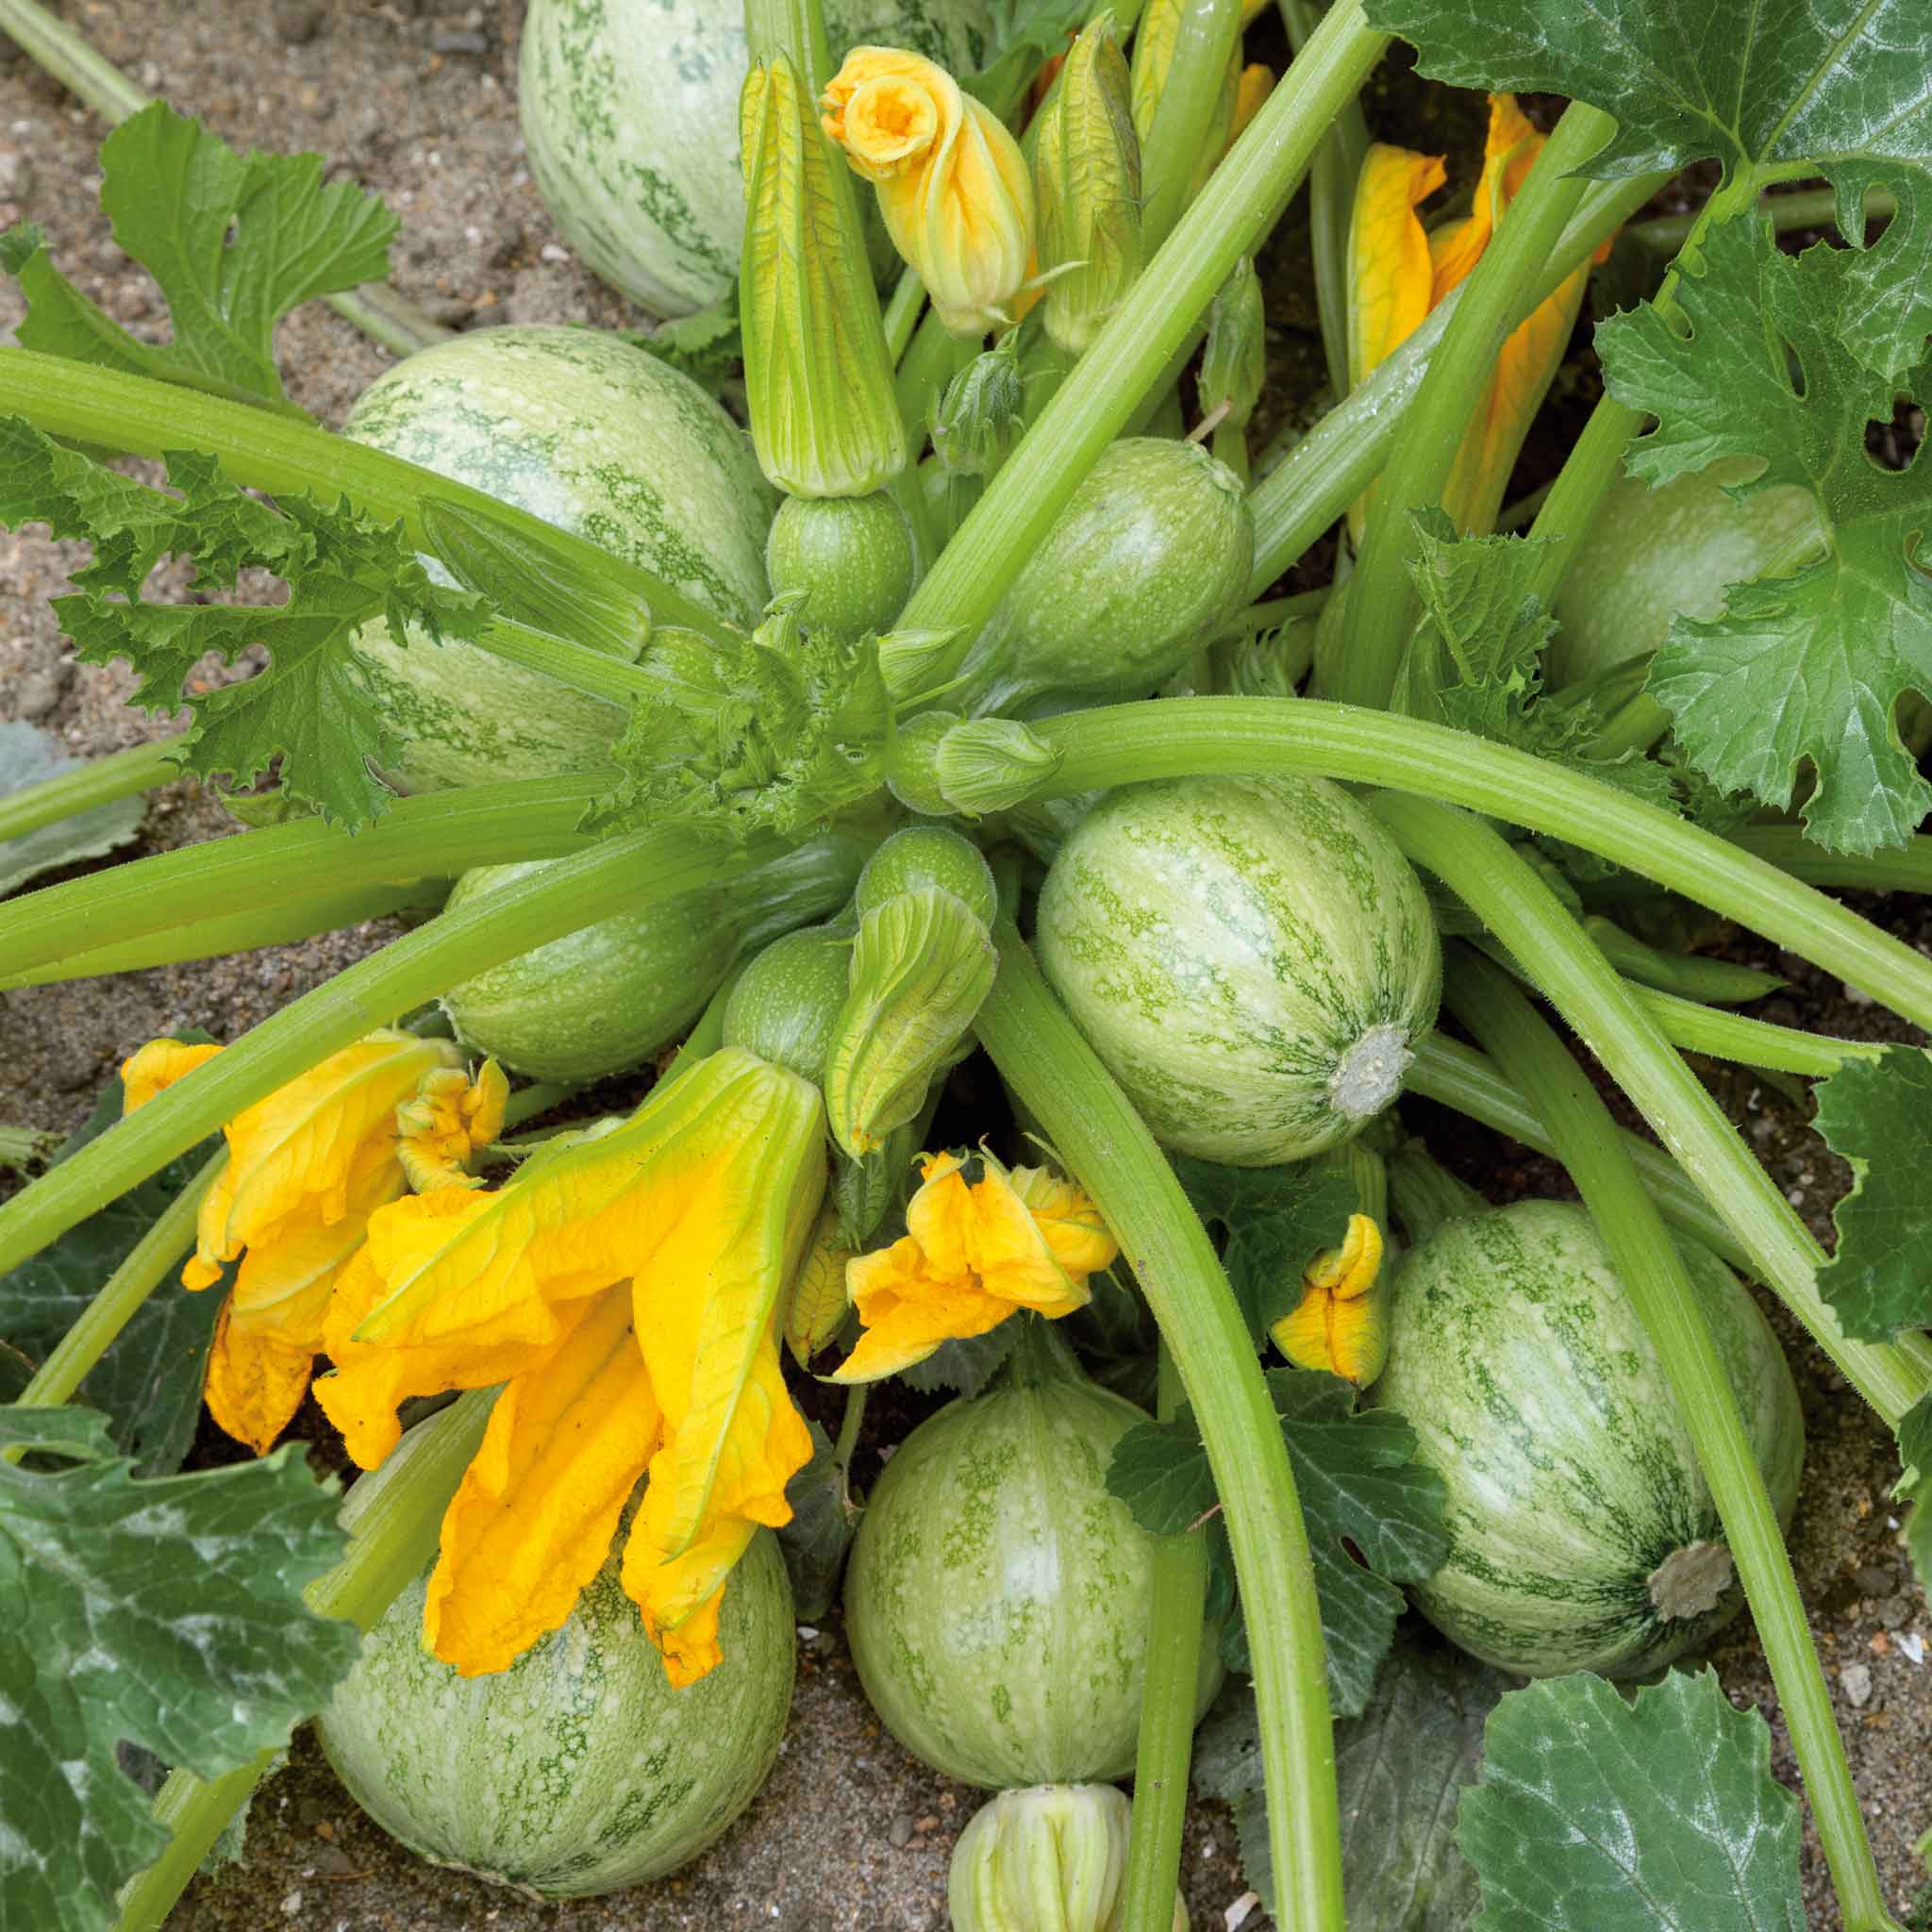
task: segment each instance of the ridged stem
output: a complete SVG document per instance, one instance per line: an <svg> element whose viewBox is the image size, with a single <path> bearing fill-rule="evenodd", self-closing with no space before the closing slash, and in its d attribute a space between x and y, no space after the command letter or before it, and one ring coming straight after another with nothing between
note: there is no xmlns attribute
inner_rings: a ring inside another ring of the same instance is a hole
<svg viewBox="0 0 1932 1932"><path fill-rule="evenodd" d="M1278 1923L1286 1932L1341 1932L1344 1924L1334 1748L1321 1624L1310 1554L1282 1432L1251 1341L1207 1233L1142 1122L1050 992L1016 930L1004 922L995 934L1002 959L997 978L974 1025L1002 1076L1097 1204L1149 1301L1197 1420L1225 1514L1253 1657Z"/></svg>
<svg viewBox="0 0 1932 1932"><path fill-rule="evenodd" d="M1142 151L1142 242L1150 257L1164 242L1186 207L1190 187L1196 175L1241 25L1241 0L1191 0L1184 8L1152 123Z"/></svg>
<svg viewBox="0 0 1932 1932"><path fill-rule="evenodd" d="M1605 1105L1562 1044L1500 968L1463 950L1451 963L1446 985L1450 1009L1532 1100L1602 1237L1620 1278L1662 1363L1687 1433L1716 1507L1757 1628L1803 1777L1847 1932L1877 1932L1891 1927L1830 1698L1778 1520L1708 1322L1683 1260L1627 1157Z"/></svg>

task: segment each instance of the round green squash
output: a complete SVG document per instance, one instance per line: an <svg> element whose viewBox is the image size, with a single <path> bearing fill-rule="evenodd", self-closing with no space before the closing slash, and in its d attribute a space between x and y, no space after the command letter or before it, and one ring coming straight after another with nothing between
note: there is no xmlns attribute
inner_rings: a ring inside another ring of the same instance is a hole
<svg viewBox="0 0 1932 1932"><path fill-rule="evenodd" d="M874 1492L853 1550L844 1591L847 1635L864 1690L879 1716L905 1748L949 1777L991 1788L1115 1778L1131 1769L1135 1756L1154 1541L1105 1486L1115 1441L1146 1416L1130 1403L1088 1382L1041 1319L1020 1315L1029 1325L999 1385L974 1399L956 1401L917 1427L895 1451ZM1211 1632L1203 1652L1197 1717L1211 1700L1223 1674Z"/></svg>
<svg viewBox="0 0 1932 1932"><path fill-rule="evenodd" d="M1243 486L1233 471L1198 444L1158 436L1116 441L1104 451L980 632L962 668L963 689L947 701L964 710L1008 710L1058 693L1089 701L1146 695L1202 648L1245 598L1254 558L1254 526Z"/></svg>
<svg viewBox="0 0 1932 1932"><path fill-rule="evenodd" d="M1526 1201L1445 1224L1410 1252L1395 1280L1389 1361L1371 1396L1399 1411L1418 1435L1418 1458L1438 1470L1446 1485L1450 1557L1429 1580L1410 1587L1415 1605L1456 1643L1494 1666L1533 1677L1582 1670L1632 1677L1660 1669L1719 1630L1741 1606L1729 1550L1664 1371L1588 1211L1574 1203ZM1805 1436L1796 1391L1774 1336L1746 1291L1721 1259L1676 1238L1781 1523L1789 1524L1797 1491Z"/></svg>
<svg viewBox="0 0 1932 1932"><path fill-rule="evenodd" d="M761 1529L731 1574L720 1615L721 1663L691 1686L674 1689L610 1559L587 1589L571 1619L499 1674L464 1678L422 1647L425 1576L400 1594L365 1640L360 1659L315 1723L325 1756L353 1798L383 1830L425 1857L546 1900L594 1895L656 1878L686 1863L722 1834L752 1800L775 1760L791 1701L794 1664L793 1606L775 1539Z"/></svg>
<svg viewBox="0 0 1932 1932"><path fill-rule="evenodd" d="M524 19L519 78L520 121L539 190L564 237L600 276L661 317L681 317L720 300L737 276L744 219L739 125L739 95L749 62L741 5L737 0L531 0ZM829 0L824 9L832 60L861 42L909 48L963 75L982 66L993 41L985 0Z"/></svg>
<svg viewBox="0 0 1932 1932"><path fill-rule="evenodd" d="M1606 495L1565 575L1553 608L1560 625L1545 653L1547 677L1553 689L1597 677L1661 644L1676 614L1706 620L1721 613L1729 585L1788 573L1823 552L1828 534L1811 492L1791 484L1771 487L1739 502L1725 492L1756 467L1749 458L1723 460L1653 489L1635 476L1620 475Z"/></svg>
<svg viewBox="0 0 1932 1932"><path fill-rule="evenodd" d="M732 624L749 625L766 601L762 548L774 500L740 429L712 399L681 373L614 337L565 326L531 325L486 329L420 352L395 366L363 392L343 433L519 507L661 575ZM365 678L408 745L396 780L412 791L597 767L624 722L618 709L454 639L439 645L416 626L401 650L379 620L360 631L356 645Z"/></svg>
<svg viewBox="0 0 1932 1932"><path fill-rule="evenodd" d="M766 555L768 579L774 596L799 591L808 594L800 614L804 627L850 638L888 630L909 596L915 582L914 537L905 513L891 496L882 491L859 497L787 497L781 504L768 534Z"/></svg>
<svg viewBox="0 0 1932 1932"><path fill-rule="evenodd" d="M1344 1142L1396 1097L1415 1042L1432 1026L1441 994L1441 947L1421 883L1381 826L1343 790L1319 778L1192 778L1123 788L1108 794L1064 840L1038 902L1037 946L1042 969L1083 1032L1163 1144L1187 1154L1234 1165L1275 1165Z"/></svg>

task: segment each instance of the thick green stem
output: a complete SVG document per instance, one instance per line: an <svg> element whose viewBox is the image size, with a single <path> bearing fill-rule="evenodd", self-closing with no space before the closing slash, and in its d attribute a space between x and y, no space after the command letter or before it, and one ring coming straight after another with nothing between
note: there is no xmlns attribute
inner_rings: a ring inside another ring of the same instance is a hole
<svg viewBox="0 0 1932 1932"><path fill-rule="evenodd" d="M59 774L0 798L0 844L88 809L163 785L180 774L170 758L179 742L179 734L99 758Z"/></svg>
<svg viewBox="0 0 1932 1932"><path fill-rule="evenodd" d="M1148 1634L1136 1758L1133 1811L1120 1907L1119 1932L1172 1932L1186 1810L1208 1581L1207 1543L1202 1533L1187 1532L1156 1540L1148 1592ZM1160 1421L1171 1420L1181 1401L1179 1380L1169 1346L1159 1348L1157 1407Z"/></svg>
<svg viewBox="0 0 1932 1932"><path fill-rule="evenodd" d="M1620 472L1623 455L1631 438L1643 426L1644 417L1607 393L1600 399L1548 491L1530 529L1530 539L1553 542L1537 566L1534 587L1546 605L1553 600L1562 578L1581 546L1600 503ZM1625 732L1642 728L1655 715L1650 709L1625 722ZM1605 744L1601 755L1611 756L1614 744Z"/></svg>
<svg viewBox="0 0 1932 1932"><path fill-rule="evenodd" d="M1584 774L1471 735L1405 717L1307 699L1197 697L1101 708L1040 721L1030 727L1059 759L1031 795L1048 797L1159 778L1280 773L1318 774L1442 799L1579 845L1707 906L1853 983L1920 1025L1932 1026L1932 961L1830 899L1723 840Z"/></svg>
<svg viewBox="0 0 1932 1932"><path fill-rule="evenodd" d="M1225 1514L1253 1656L1278 1922L1286 1932L1341 1932L1344 1924L1333 1741L1320 1616L1307 1536L1280 1425L1249 1338L1207 1233L1143 1124L1052 995L1014 928L1001 924L999 975L974 1024L1000 1074L1097 1204L1147 1296L1199 1424Z"/></svg>
<svg viewBox="0 0 1932 1932"><path fill-rule="evenodd" d="M1847 1338L1819 1291L1815 1273L1824 1257L1793 1210L1657 1024L1538 874L1487 823L1426 800L1381 793L1371 807L1412 861L1433 873L1477 914L1611 1074L1742 1242L1757 1274L1781 1299L1869 1404L1892 1426L1932 1386L1932 1353L1900 1344L1870 1344Z"/></svg>
<svg viewBox="0 0 1932 1932"><path fill-rule="evenodd" d="M1249 499L1256 525L1256 558L1249 595L1257 597L1338 520L1381 472L1434 354L1465 293L1460 287L1353 393L1306 434L1256 489ZM1666 173L1625 181L1590 185L1572 223L1548 260L1517 290L1508 326L1515 327L1571 274L1583 265L1624 219L1671 178Z"/></svg>
<svg viewBox="0 0 1932 1932"><path fill-rule="evenodd" d="M1608 115L1579 102L1571 104L1548 140L1468 282L1403 425L1379 484L1343 618L1334 695L1352 703L1381 707L1389 702L1417 607L1407 567L1414 547L1411 512L1438 507L1483 394L1491 380L1524 284L1554 253L1583 195L1586 183L1573 173L1609 140L1616 125Z"/></svg>
<svg viewBox="0 0 1932 1932"><path fill-rule="evenodd" d="M1302 176L1316 143L1342 104L1354 97L1388 39L1367 26L1358 0L1340 0L1110 320L995 478L901 614L901 626L958 629L961 636L953 660L934 680L942 683L1100 455L1126 423L1206 310L1238 258L1249 251Z"/></svg>
<svg viewBox="0 0 1932 1932"><path fill-rule="evenodd" d="M1744 827L1726 836L1738 848L1765 860L1793 877L1818 888L1932 893L1932 836L1918 835L1899 847L1863 856L1836 854L1809 840L1798 826Z"/></svg>
<svg viewBox="0 0 1932 1932"><path fill-rule="evenodd" d="M1890 1925L1824 1678L1779 1524L1708 1323L1684 1263L1624 1150L1607 1108L1562 1044L1499 968L1465 951L1452 962L1447 987L1450 1008L1531 1098L1590 1211L1668 1376L1677 1409L1716 1507L1773 1676L1848 1932L1875 1932Z"/></svg>
<svg viewBox="0 0 1932 1932"><path fill-rule="evenodd" d="M18 1406L54 1407L67 1402L134 1313L169 1275L194 1242L196 1218L200 1204L229 1158L225 1146L207 1163L145 1232L44 1360L17 1399Z"/></svg>
<svg viewBox="0 0 1932 1932"><path fill-rule="evenodd" d="M441 1517L480 1441L496 1391L472 1391L405 1435L380 1485L360 1482L352 1489L341 1519L351 1541L342 1562L308 1589L308 1603L318 1615L348 1618L366 1633L435 1553ZM174 1834L160 1858L136 1877L123 1894L116 1932L157 1932L226 1824L266 1774L275 1756L267 1752L252 1764L208 1784L181 1770L170 1774L156 1801L155 1817Z"/></svg>
<svg viewBox="0 0 1932 1932"><path fill-rule="evenodd" d="M316 818L260 829L132 861L109 872L54 885L0 906L0 984L13 984L39 969L166 932L191 941L208 908L246 907L267 930L275 921L344 894L410 889L422 879L452 877L473 866L559 858L587 849L595 838L579 827L586 808L607 784L585 776L525 780L443 791L400 800L374 824L353 836Z"/></svg>
<svg viewBox="0 0 1932 1932"><path fill-rule="evenodd" d="M1853 1058L1876 1058L1884 1049L1876 1044L1832 1039L1740 1015L1633 983L1627 989L1635 1002L1647 1011L1674 1046L1747 1066L1812 1077L1826 1077Z"/></svg>
<svg viewBox="0 0 1932 1932"><path fill-rule="evenodd" d="M303 422L158 381L23 349L0 349L0 411L21 414L44 433L153 458L189 448L214 456L232 483L275 493L305 491L326 505L344 499L379 519L400 522L410 542L426 552L436 549L424 526L423 508L428 502L454 505L487 524L498 524L532 551L553 561L560 577L584 576L604 594L643 603L658 622L684 625L724 642L732 627L680 590L577 535L429 470Z"/></svg>
<svg viewBox="0 0 1932 1932"><path fill-rule="evenodd" d="M625 711L646 698L662 698L663 685L644 670L598 649L501 617L483 628L474 641L475 647Z"/></svg>
<svg viewBox="0 0 1932 1932"><path fill-rule="evenodd" d="M1226 81L1228 66L1241 34L1241 0L1190 0L1182 14L1153 121L1142 152L1142 241L1150 257L1166 239L1185 208L1192 183L1199 173L1208 132Z"/></svg>
<svg viewBox="0 0 1932 1932"><path fill-rule="evenodd" d="M1836 225L1838 197L1834 189L1822 189L1763 195L1757 207L1779 233ZM1633 225L1626 231L1629 241L1657 255L1675 256L1695 231L1702 218L1700 210L1685 214L1657 217ZM1864 207L1867 221L1890 218L1896 207L1891 193L1882 187L1867 191Z"/></svg>
<svg viewBox="0 0 1932 1932"><path fill-rule="evenodd" d="M620 911L634 910L718 878L733 862L714 849L693 844L688 834L646 830L614 838L439 918L361 961L284 1008L0 1208L0 1274L297 1074L461 979Z"/></svg>
<svg viewBox="0 0 1932 1932"><path fill-rule="evenodd" d="M895 368L905 355L920 315L924 296L924 284L917 271L908 265L902 271L882 318L888 351Z"/></svg>
<svg viewBox="0 0 1932 1932"><path fill-rule="evenodd" d="M1662 950L1648 945L1606 917L1592 915L1585 921L1586 930L1623 976L1686 999L1719 1005L1746 1004L1779 991L1788 983L1772 974L1736 962Z"/></svg>

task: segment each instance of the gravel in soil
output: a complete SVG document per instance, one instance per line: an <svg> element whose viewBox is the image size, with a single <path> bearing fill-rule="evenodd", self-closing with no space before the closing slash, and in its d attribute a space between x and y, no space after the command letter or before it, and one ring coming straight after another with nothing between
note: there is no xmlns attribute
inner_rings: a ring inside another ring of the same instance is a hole
<svg viewBox="0 0 1932 1932"><path fill-rule="evenodd" d="M642 318L576 264L548 221L525 166L513 103L519 5L373 0L69 0L68 16L122 69L242 146L308 147L383 192L404 220L393 278L405 294L449 326L566 320L633 326ZM887 1738L860 1696L835 1616L802 1640L794 1717L775 1773L750 1812L712 1851L669 1881L608 1899L547 1908L423 1862L385 1839L343 1794L306 1732L256 1802L246 1861L198 1879L169 1922L173 1932L576 1932L768 1925L780 1932L943 1928L945 1860L979 1795L931 1775ZM1890 1895L1902 1910L1924 1877L1912 1845L1932 1817L1932 1661L1920 1662L1932 1618L1902 1558L1887 1491L1895 1471L1890 1438L1774 1305L1769 1309L1797 1370L1811 1447L1791 1544ZM211 962L0 995L0 1122L72 1127L119 1058L154 1034L194 1024L228 1040L394 934L381 922L292 946ZM97 215L96 119L22 59L0 60L0 225L29 219L46 227L61 267L134 332L159 336L160 303ZM169 727L125 708L127 673L74 665L46 607L81 548L0 532L0 718L31 718L84 757L108 752ZM1714 1086L1816 1233L1847 1177L1782 1098L1743 1076L1713 1069ZM279 346L295 397L332 424L391 358L319 305L285 323ZM1494 1198L1567 1191L1557 1170L1454 1117L1419 1108L1414 1120L1438 1152ZM1785 973L1792 989L1758 1008L1765 1016L1858 1038L1906 1037L1860 995L1746 943L1733 950ZM1225 1811L1202 1804L1191 1814L1183 1874L1196 1926L1217 1925L1243 1892ZM159 850L222 835L231 822L197 783L183 780L156 794L137 850ZM1772 1721L1777 1775L1796 1777L1761 1655L1740 1623L1710 1653L1730 1695ZM1320 371L1306 337L1306 293L1278 337L1277 373ZM1822 1860L1807 1839L1807 1893L1812 1927L1837 1924ZM1931 954L1932 917L1876 902L1865 909ZM0 288L0 333L20 319L12 287Z"/></svg>

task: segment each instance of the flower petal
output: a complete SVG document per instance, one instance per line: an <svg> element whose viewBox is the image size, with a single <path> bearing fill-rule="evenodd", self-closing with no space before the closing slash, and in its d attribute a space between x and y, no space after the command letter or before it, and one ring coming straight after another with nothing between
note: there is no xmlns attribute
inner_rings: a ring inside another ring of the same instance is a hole
<svg viewBox="0 0 1932 1932"><path fill-rule="evenodd" d="M1351 224L1347 270L1350 385L1357 387L1426 318L1433 295L1429 243L1414 209L1447 178L1442 158L1376 142L1369 148L1358 175Z"/></svg>
<svg viewBox="0 0 1932 1932"><path fill-rule="evenodd" d="M726 1520L672 1562L659 1562L641 1511L627 1542L622 1571L624 1587L639 1607L645 1629L659 1649L668 1681L678 1689L696 1681L724 1659L717 1629L727 1574L748 1545L758 1525L742 1520Z"/></svg>
<svg viewBox="0 0 1932 1932"><path fill-rule="evenodd" d="M429 1582L425 1609L425 1640L437 1656L465 1676L501 1671L540 1638L562 1624L608 1556L623 1511L658 1442L660 1416L631 1332L627 1296L615 1291L585 1303L576 1324L554 1351L512 1378L493 1407L484 1439L443 1518L440 1557Z"/></svg>
<svg viewBox="0 0 1932 1932"><path fill-rule="evenodd" d="M264 1456L295 1415L310 1381L312 1355L308 1348L289 1345L271 1332L252 1331L236 1324L232 1296L218 1317L206 1371L204 1396L213 1421L230 1437Z"/></svg>
<svg viewBox="0 0 1932 1932"><path fill-rule="evenodd" d="M889 1285L878 1283L863 1295L855 1283L852 1295L867 1325L850 1355L829 1379L841 1384L870 1382L925 1359L946 1340L985 1334L1018 1310L1016 1304L989 1295L970 1274L944 1280L909 1272ZM853 1268L877 1257L859 1257Z"/></svg>
<svg viewBox="0 0 1932 1932"><path fill-rule="evenodd" d="M165 1037L148 1042L122 1064L121 1074L124 1090L123 1117L139 1109L158 1093L223 1050L214 1043L188 1044Z"/></svg>

